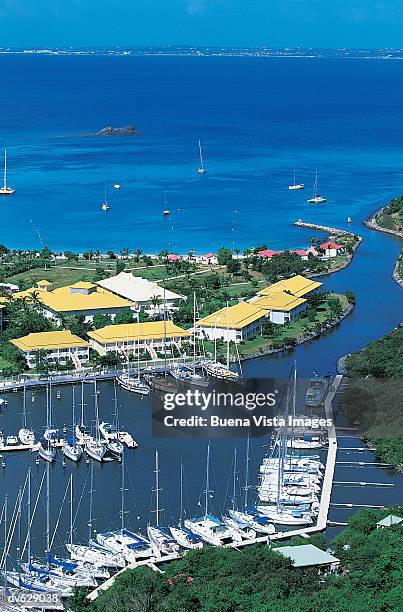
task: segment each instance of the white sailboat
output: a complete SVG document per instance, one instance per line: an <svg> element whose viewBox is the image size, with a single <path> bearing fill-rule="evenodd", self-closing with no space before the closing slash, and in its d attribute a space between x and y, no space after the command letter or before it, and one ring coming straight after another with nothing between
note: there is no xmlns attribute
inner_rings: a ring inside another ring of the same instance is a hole
<svg viewBox="0 0 403 612"><path fill-rule="evenodd" d="M47 420L47 428L45 431L44 437L40 440L38 451L39 456L46 461L51 462L55 461L56 453L56 449L53 444L53 435L57 430L52 429L52 407L51 392L51 388L46 387Z"/></svg>
<svg viewBox="0 0 403 612"><path fill-rule="evenodd" d="M204 174L206 173L206 169L204 165L202 147L200 138L198 142L199 150L199 156L200 162L197 170L199 174Z"/></svg>
<svg viewBox="0 0 403 612"><path fill-rule="evenodd" d="M318 193L318 171L316 170L312 197L306 201L309 203L314 204L324 203L328 200L323 196L319 194Z"/></svg>
<svg viewBox="0 0 403 612"><path fill-rule="evenodd" d="M159 456L157 448L155 454L155 482L156 506L155 513L156 517L155 526L148 525L147 530L147 534L150 541L157 553L158 554L165 554L170 555L178 553L179 549L178 543L161 528L159 523L160 513L164 510L159 507L159 492L162 490L159 485Z"/></svg>
<svg viewBox="0 0 403 612"><path fill-rule="evenodd" d="M296 171L295 162L294 165L294 175L293 184L289 185L288 188L290 190L303 190L304 188L304 184L298 183L296 183Z"/></svg>
<svg viewBox="0 0 403 612"><path fill-rule="evenodd" d="M96 535L96 542L105 549L123 556L128 563L135 563L142 559L153 557L153 551L150 542L140 534L134 532L126 528L125 523L126 514L125 509L125 463L123 454L121 466L121 507L120 512L121 526L119 530L100 533Z"/></svg>
<svg viewBox="0 0 403 612"><path fill-rule="evenodd" d="M22 445L33 445L35 442L35 436L33 431L27 427L26 403L26 384L24 380L23 395L23 406L22 423L22 427L18 433L18 437Z"/></svg>
<svg viewBox="0 0 403 612"><path fill-rule="evenodd" d="M95 437L87 441L85 445L85 450L88 455L96 461L101 462L104 458L106 451L106 447L102 444L100 439L99 424L98 397L96 381L96 378L94 378L94 388L95 410L95 430L96 434Z"/></svg>
<svg viewBox="0 0 403 612"><path fill-rule="evenodd" d="M182 547L186 549L198 549L203 547L203 542L201 538L184 526L183 521L183 464L181 460L180 475L180 510L179 523L177 527L169 527L172 536L178 544Z"/></svg>
<svg viewBox="0 0 403 612"><path fill-rule="evenodd" d="M235 343L236 353L237 351L238 364L241 374L231 370L229 366L230 360L230 343L228 330L229 328L229 307L227 301L227 307L226 326L227 330L226 349L226 365L223 364L217 361L217 336L214 340L214 360L205 362L203 366L204 371L211 377L228 382L240 380L242 373L242 369L237 346Z"/></svg>
<svg viewBox="0 0 403 612"><path fill-rule="evenodd" d="M119 179L119 170L117 167L117 172L116 181L113 185L114 189L119 190L121 189L121 185Z"/></svg>
<svg viewBox="0 0 403 612"><path fill-rule="evenodd" d="M206 488L204 492L204 515L199 518L189 519L184 521L185 527L200 537L205 542L214 546L221 546L232 543L234 541L240 541L240 537L237 533L233 531L219 519L209 513L209 499L212 492L210 489L210 440L207 445L206 468Z"/></svg>
<svg viewBox="0 0 403 612"><path fill-rule="evenodd" d="M64 456L75 462L79 461L81 457L83 452L82 447L77 441L75 434L75 430L76 426L75 421L75 388L73 383L72 388L72 426L73 434L71 438L67 438L63 443L62 452Z"/></svg>
<svg viewBox="0 0 403 612"><path fill-rule="evenodd" d="M137 376L132 376L130 371L129 352L128 333L127 336L127 353L126 370L122 375L117 376L116 381L122 388L128 391L142 395L148 395L152 389L144 382L141 381L140 376L140 325L137 326Z"/></svg>
<svg viewBox="0 0 403 612"><path fill-rule="evenodd" d="M0 189L0 196L10 196L14 194L16 190L11 187L7 186L7 153L5 148L4 153L4 168L3 181L3 185Z"/></svg>
<svg viewBox="0 0 403 612"><path fill-rule="evenodd" d="M164 193L164 206L163 213L162 211L163 216L168 216L170 215L170 211L168 207L167 194L166 190Z"/></svg>
<svg viewBox="0 0 403 612"><path fill-rule="evenodd" d="M108 203L107 198L107 190L106 181L105 179L104 192L104 201L101 205L101 210L105 212L109 211L111 207L110 206Z"/></svg>

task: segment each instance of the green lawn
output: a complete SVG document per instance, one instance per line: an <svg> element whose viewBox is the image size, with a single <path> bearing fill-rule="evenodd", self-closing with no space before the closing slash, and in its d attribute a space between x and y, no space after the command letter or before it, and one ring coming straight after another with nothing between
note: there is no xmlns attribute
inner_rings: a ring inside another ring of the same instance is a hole
<svg viewBox="0 0 403 612"><path fill-rule="evenodd" d="M317 324L321 324L329 319L329 307L324 303L318 310L315 322L309 322L306 317L300 317L289 325L283 326L278 326L278 334L275 339L294 338L298 341L305 335L314 329ZM272 348L272 339L261 336L257 336L238 345L238 350L241 357L249 355ZM348 302L346 296L342 294L331 294L331 297L338 298L343 309L347 306ZM217 348L217 355L222 356L226 356L226 345L220 342ZM205 341L205 350L214 354L214 343L209 341ZM235 350L231 345L231 354L236 355Z"/></svg>

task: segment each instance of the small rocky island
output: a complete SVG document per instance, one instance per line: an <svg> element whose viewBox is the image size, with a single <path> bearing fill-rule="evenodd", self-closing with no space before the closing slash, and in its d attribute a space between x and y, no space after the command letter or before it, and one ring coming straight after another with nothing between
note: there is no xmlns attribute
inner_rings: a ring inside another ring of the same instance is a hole
<svg viewBox="0 0 403 612"><path fill-rule="evenodd" d="M111 126L104 127L94 134L97 136L124 136L128 135L131 136L139 134L139 132L133 125L129 124L124 126L115 128Z"/></svg>

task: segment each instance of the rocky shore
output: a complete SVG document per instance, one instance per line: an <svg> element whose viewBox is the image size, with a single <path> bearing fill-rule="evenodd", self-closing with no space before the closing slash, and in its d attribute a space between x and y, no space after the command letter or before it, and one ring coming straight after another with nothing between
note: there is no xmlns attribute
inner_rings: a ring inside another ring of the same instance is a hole
<svg viewBox="0 0 403 612"><path fill-rule="evenodd" d="M378 225L376 219L378 215L382 213L385 207L382 207L370 216L368 219L364 221L364 225L370 229L383 232L403 238L403 232L398 230L388 229Z"/></svg>

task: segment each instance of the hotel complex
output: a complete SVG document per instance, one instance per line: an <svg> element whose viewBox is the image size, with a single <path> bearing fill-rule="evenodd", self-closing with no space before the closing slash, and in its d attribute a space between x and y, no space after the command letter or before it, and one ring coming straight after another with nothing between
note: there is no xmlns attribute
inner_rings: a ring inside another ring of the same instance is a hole
<svg viewBox="0 0 403 612"><path fill-rule="evenodd" d="M64 365L70 361L72 361L75 367L79 368L89 360L89 343L77 336L66 330L62 330L27 334L29 335L17 339L9 340L13 345L17 347L26 360L29 368L33 368L37 366L39 355L50 364L58 362Z"/></svg>
<svg viewBox="0 0 403 612"><path fill-rule="evenodd" d="M191 333L177 326L171 321L155 321L151 322L111 325L106 326L100 329L88 332L91 347L101 355L113 352L137 354L140 350L148 350L153 358L157 358L156 353L164 351L164 345L169 346L174 345L179 349L183 340L190 339Z"/></svg>
<svg viewBox="0 0 403 612"><path fill-rule="evenodd" d="M323 283L298 275L291 278L277 282L266 288L258 291L256 295L247 302L241 302L233 306L224 308L196 322L195 334L199 337L205 337L211 340L215 340L219 338L236 342L240 342L260 333L265 322L270 322L281 325L295 320L307 307L308 303L306 297L316 291Z"/></svg>

